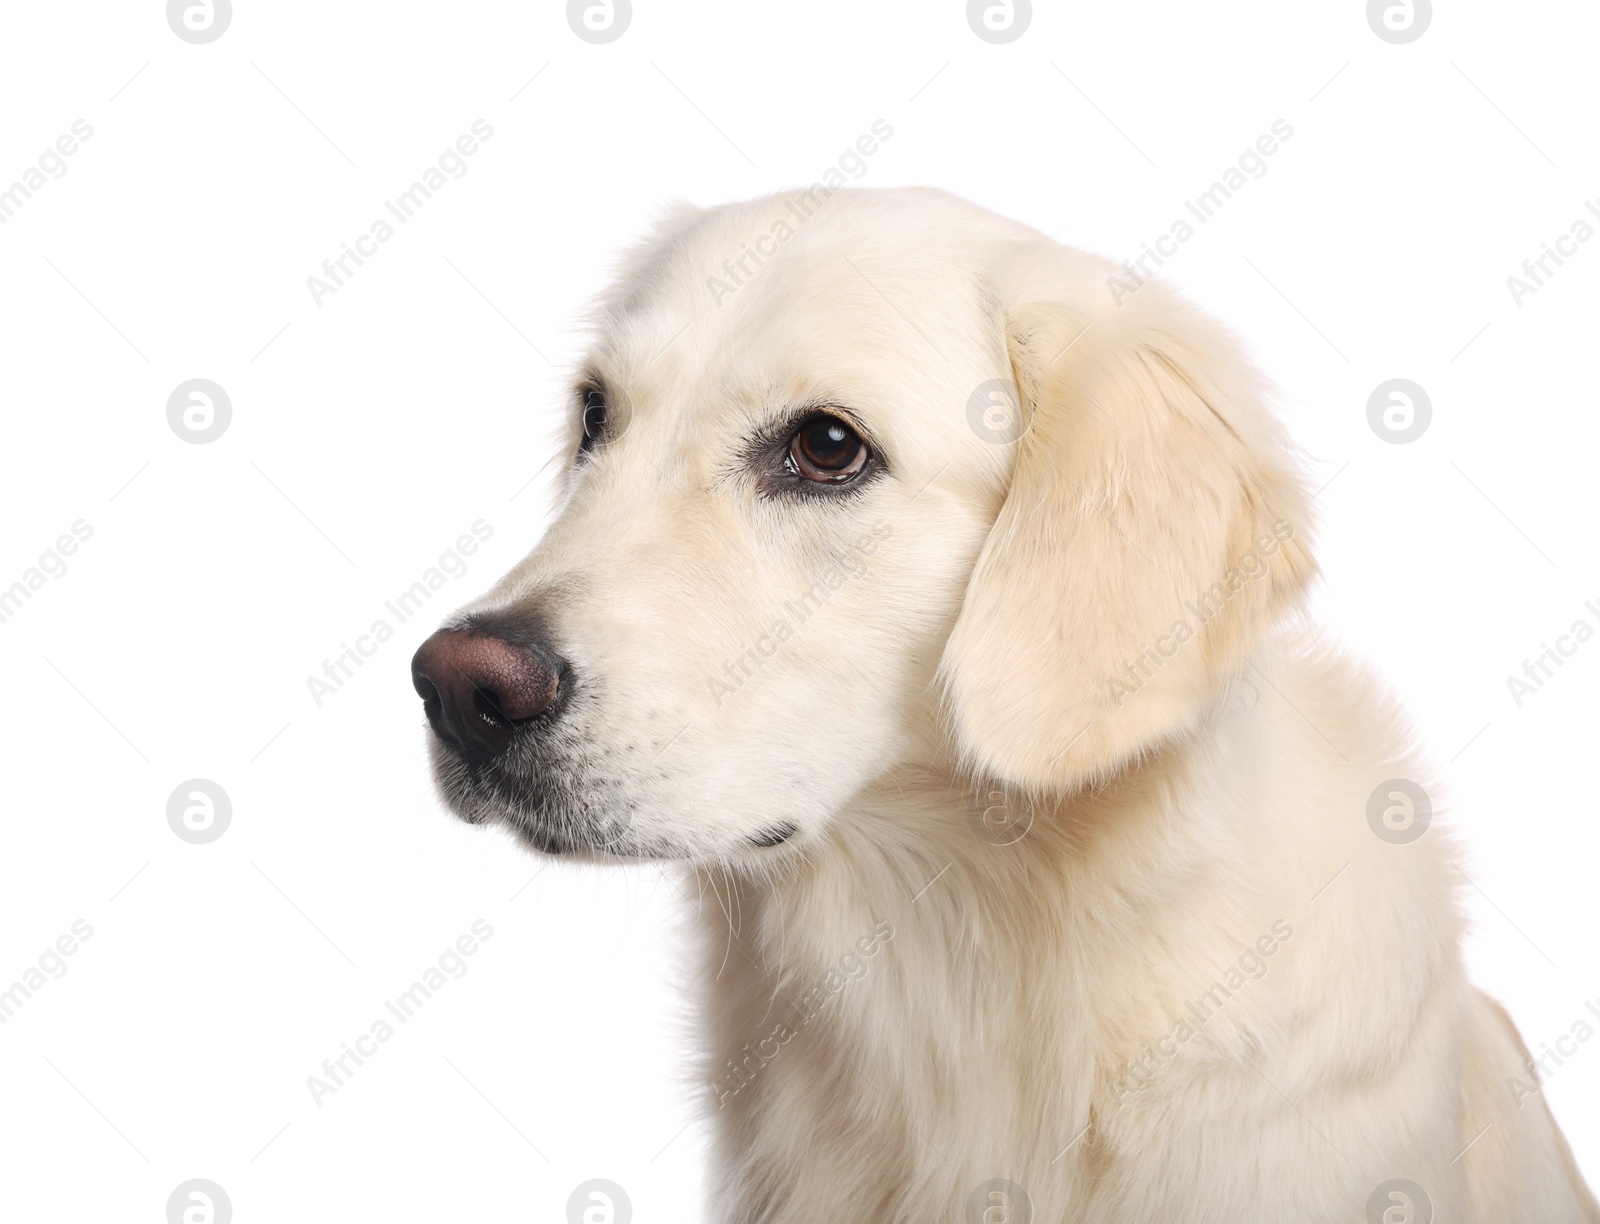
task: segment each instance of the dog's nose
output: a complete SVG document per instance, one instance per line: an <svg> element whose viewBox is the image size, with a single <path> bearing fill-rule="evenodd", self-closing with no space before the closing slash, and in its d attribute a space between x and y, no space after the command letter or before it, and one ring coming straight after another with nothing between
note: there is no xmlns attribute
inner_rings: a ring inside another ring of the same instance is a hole
<svg viewBox="0 0 1600 1224"><path fill-rule="evenodd" d="M560 663L535 645L518 644L489 632L471 629L447 629L436 632L421 645L412 662L413 683L433 730L444 740L471 758L482 760L503 753L512 741L515 725L544 713L556 700L560 683Z"/></svg>

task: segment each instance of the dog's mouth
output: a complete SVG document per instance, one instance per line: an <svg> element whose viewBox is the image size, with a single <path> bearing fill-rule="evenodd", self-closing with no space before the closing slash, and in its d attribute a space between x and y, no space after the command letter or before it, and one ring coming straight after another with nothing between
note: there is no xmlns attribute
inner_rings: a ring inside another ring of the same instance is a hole
<svg viewBox="0 0 1600 1224"><path fill-rule="evenodd" d="M512 832L526 847L541 854L581 861L612 863L693 859L697 854L690 846L641 831L633 823L634 806L619 784L574 779L569 771L547 769L536 784L510 771L503 763L481 764L464 757L436 736L430 736L436 788L446 807L468 824L500 824ZM773 849L793 840L801 830L796 821L784 820L743 837L744 845L753 852Z"/></svg>
<svg viewBox="0 0 1600 1224"><path fill-rule="evenodd" d="M655 839L641 838L633 827L633 806L619 785L574 777L571 770L521 758L533 753L532 745L508 757L486 762L466 757L436 735L430 735L434 778L441 800L460 818L470 824L501 823L533 851L551 855L602 860L675 858L683 855Z"/></svg>

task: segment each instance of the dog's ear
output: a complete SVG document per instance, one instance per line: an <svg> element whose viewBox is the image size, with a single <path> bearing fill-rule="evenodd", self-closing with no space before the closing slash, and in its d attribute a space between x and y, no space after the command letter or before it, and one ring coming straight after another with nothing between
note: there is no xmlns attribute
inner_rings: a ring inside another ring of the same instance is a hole
<svg viewBox="0 0 1600 1224"><path fill-rule="evenodd" d="M982 550L940 667L941 681L964 764L1031 792L1056 792L1105 778L1125 763L1192 728L1271 623L1299 596L1316 571L1309 547L1308 504L1278 426L1265 409L1263 387L1220 328L1153 283L1116 308L1097 304L1088 293L1021 300L1005 312L1006 338L1024 431L1015 446L1013 474L1000 512Z"/></svg>

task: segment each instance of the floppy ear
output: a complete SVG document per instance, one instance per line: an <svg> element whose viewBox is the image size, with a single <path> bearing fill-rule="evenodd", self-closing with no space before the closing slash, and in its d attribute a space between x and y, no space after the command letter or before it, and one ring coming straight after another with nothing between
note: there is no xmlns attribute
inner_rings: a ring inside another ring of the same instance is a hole
<svg viewBox="0 0 1600 1224"><path fill-rule="evenodd" d="M1007 343L1025 424L1005 502L981 552L939 671L964 763L1029 791L1057 791L1102 779L1137 755L1192 729L1271 623L1296 600L1316 571L1309 550L1308 506L1279 429L1262 404L1264 390L1223 330L1153 283L1115 309L1093 302L1089 291L1016 302L1006 313Z"/></svg>

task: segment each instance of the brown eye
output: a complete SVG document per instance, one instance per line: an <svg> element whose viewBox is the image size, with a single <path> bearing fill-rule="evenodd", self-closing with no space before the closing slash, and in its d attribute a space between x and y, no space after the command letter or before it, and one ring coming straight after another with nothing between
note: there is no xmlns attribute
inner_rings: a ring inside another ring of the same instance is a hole
<svg viewBox="0 0 1600 1224"><path fill-rule="evenodd" d="M582 436L579 448L580 453L589 452L601 439L607 423L607 404L605 392L597 388L589 388L584 393L584 403L582 415Z"/></svg>
<svg viewBox="0 0 1600 1224"><path fill-rule="evenodd" d="M851 426L839 418L825 415L811 419L801 426L790 442L789 453L795 472L807 480L829 483L841 483L851 480L862 471L870 455L869 448Z"/></svg>

